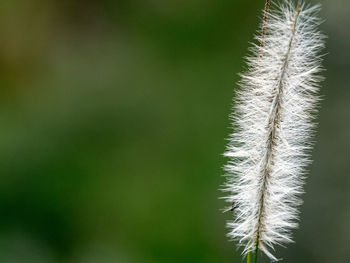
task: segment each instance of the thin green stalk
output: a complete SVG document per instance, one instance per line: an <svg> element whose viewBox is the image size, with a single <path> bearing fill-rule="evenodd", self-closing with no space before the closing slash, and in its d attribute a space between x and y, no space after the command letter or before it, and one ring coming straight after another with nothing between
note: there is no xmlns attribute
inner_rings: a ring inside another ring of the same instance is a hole
<svg viewBox="0 0 350 263"><path fill-rule="evenodd" d="M247 257L247 263L252 263L252 252L248 252Z"/></svg>
<svg viewBox="0 0 350 263"><path fill-rule="evenodd" d="M255 254L254 259L254 263L257 263L258 253L258 246L256 246Z"/></svg>

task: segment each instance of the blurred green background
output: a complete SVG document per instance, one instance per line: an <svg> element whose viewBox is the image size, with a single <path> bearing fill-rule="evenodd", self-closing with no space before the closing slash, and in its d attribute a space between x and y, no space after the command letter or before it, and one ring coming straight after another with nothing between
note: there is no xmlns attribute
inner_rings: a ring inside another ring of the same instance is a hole
<svg viewBox="0 0 350 263"><path fill-rule="evenodd" d="M259 24L263 0L80 0L0 0L0 262L52 263L61 262L107 263L196 262L241 262L240 251L226 237L225 223L231 216L218 211L226 204L217 198L223 195L217 190L224 181L221 168L225 162L222 156L230 128L228 117L239 72L244 69L243 58ZM321 92L324 99L320 113L318 135L306 188L300 228L294 232L296 243L278 249L277 254L287 262L350 262L350 121L350 53L350 0L322 0L322 30L328 35L325 80Z"/></svg>

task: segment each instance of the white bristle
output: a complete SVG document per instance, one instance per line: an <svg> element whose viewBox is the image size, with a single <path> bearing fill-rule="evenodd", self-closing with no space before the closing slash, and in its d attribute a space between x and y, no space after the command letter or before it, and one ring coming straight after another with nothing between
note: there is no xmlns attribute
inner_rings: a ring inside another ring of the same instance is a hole
<svg viewBox="0 0 350 263"><path fill-rule="evenodd" d="M303 192L303 181L306 166L310 163L309 154L312 144L311 139L314 126L314 115L318 101L319 82L323 79L317 74L322 70L320 52L324 45L324 35L317 30L320 21L317 17L319 6L310 7L303 5L296 7L288 0L283 4L274 6L270 12L265 26L266 32L256 39L262 44L253 45L251 56L247 58L248 70L241 75L240 89L237 93L232 119L234 129L225 155L230 159L225 167L227 179L224 190L228 192L227 201L235 204L234 221L227 223L230 229L229 236L244 247L243 255L260 248L272 261L277 259L270 252L274 245L292 242L291 230L298 226L298 207L302 202L300 196Z"/></svg>

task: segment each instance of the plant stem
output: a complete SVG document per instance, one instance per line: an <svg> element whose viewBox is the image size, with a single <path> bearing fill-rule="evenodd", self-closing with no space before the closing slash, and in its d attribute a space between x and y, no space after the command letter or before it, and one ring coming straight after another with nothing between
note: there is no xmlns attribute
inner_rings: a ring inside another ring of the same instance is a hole
<svg viewBox="0 0 350 263"><path fill-rule="evenodd" d="M264 39L266 32L266 27L268 16L269 9L270 5L270 0L266 0L265 4L264 13L262 28L261 44L261 47L264 47Z"/></svg>
<svg viewBox="0 0 350 263"><path fill-rule="evenodd" d="M255 251L254 262L255 263L257 263L258 253L258 246L257 246Z"/></svg>
<svg viewBox="0 0 350 263"><path fill-rule="evenodd" d="M260 44L261 47L264 47L264 40L266 33L266 28L268 17L270 5L270 0L266 0L265 3L263 20L262 27L261 43ZM257 263L258 254L259 246L259 231L257 231L256 248L255 247L254 258L254 263ZM249 252L247 257L251 256L251 253L253 252ZM260 224L260 216L259 218L259 226ZM262 55L260 52L260 56ZM249 260L251 260L250 258Z"/></svg>
<svg viewBox="0 0 350 263"><path fill-rule="evenodd" d="M264 204L266 184L271 173L269 166L273 159L273 151L272 149L275 144L274 142L277 137L277 129L278 125L281 121L280 111L281 109L281 99L283 92L283 80L286 73L286 69L288 65L289 58L292 45L296 33L297 21L301 11L301 7L299 4L295 17L291 37L289 41L288 49L286 54L279 78L279 81L277 89L277 93L272 103L269 120L269 125L271 128L268 136L267 147L267 152L264 161L264 165L261 190L260 203L258 218L258 225L256 233L256 240L255 242L256 246L254 258L254 263L257 263L257 260L260 240L261 228L263 217Z"/></svg>
<svg viewBox="0 0 350 263"><path fill-rule="evenodd" d="M251 262L252 258L252 252L248 252L247 257L247 263L252 263L252 260Z"/></svg>

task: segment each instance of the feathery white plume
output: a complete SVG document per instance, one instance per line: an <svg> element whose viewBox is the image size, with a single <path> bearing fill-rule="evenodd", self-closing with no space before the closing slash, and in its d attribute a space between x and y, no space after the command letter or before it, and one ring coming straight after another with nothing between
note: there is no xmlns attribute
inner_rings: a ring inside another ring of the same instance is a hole
<svg viewBox="0 0 350 263"><path fill-rule="evenodd" d="M310 139L314 125L313 121L318 99L319 82L323 79L317 74L322 70L319 52L324 47L324 35L317 30L320 21L316 16L320 6L311 7L303 5L295 6L288 0L283 4L277 5L270 12L266 23L263 28L263 35L255 38L262 44L253 46L251 56L247 58L248 70L241 76L240 89L237 93L236 103L232 117L234 128L225 156L230 158L225 168L227 172L227 180L224 191L230 192L226 200L235 205L233 222L227 223L230 229L229 236L238 242L240 246L244 246L244 254L261 249L271 260L276 260L269 250L273 249L274 245L292 242L291 235L291 230L297 227L298 215L298 206L303 202L300 198L304 179L305 167L310 163L309 152L312 146Z"/></svg>

